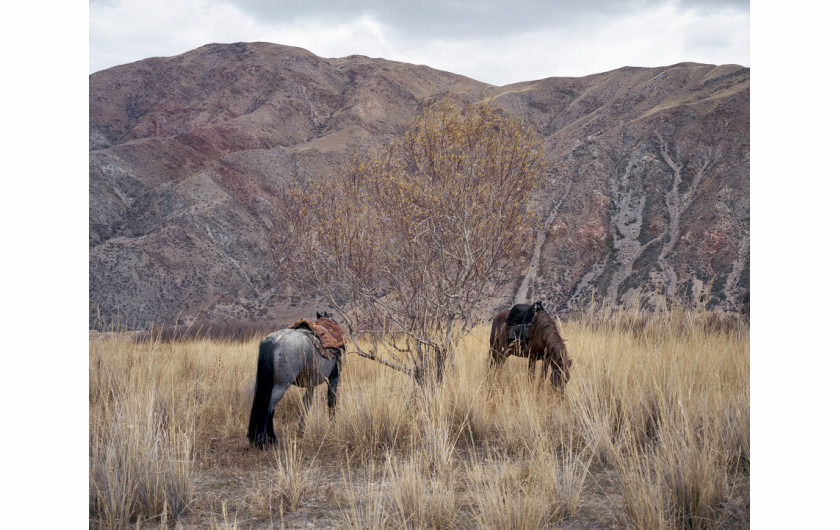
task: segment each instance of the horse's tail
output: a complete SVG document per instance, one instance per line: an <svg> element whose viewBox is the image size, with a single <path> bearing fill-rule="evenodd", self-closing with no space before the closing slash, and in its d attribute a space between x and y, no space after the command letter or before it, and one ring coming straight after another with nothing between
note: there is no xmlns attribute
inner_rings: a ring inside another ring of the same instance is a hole
<svg viewBox="0 0 840 530"><path fill-rule="evenodd" d="M273 355L275 344L271 338L267 338L260 342L253 402L248 429L247 436L252 445L264 441L257 438L265 436L265 432L259 433L260 428L266 420L267 413L274 381L274 368Z"/></svg>
<svg viewBox="0 0 840 530"><path fill-rule="evenodd" d="M497 363L503 360L503 352L504 346L499 335L503 332L505 324L505 316L504 312L496 315L492 321L490 335L490 345L489 354L491 363Z"/></svg>

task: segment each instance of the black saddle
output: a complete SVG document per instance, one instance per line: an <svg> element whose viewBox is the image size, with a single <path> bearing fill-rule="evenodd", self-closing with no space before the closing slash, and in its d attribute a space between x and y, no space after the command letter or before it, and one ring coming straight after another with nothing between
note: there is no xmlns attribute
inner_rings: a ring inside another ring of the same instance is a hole
<svg viewBox="0 0 840 530"><path fill-rule="evenodd" d="M527 336L530 327L538 311L545 311L541 301L537 301L533 304L517 304L512 307L508 316L505 321L510 327L509 340L524 340Z"/></svg>

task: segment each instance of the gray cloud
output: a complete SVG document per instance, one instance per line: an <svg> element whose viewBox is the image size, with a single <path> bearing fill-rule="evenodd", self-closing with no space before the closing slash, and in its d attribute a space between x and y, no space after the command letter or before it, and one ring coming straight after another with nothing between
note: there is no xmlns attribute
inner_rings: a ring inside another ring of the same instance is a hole
<svg viewBox="0 0 840 530"><path fill-rule="evenodd" d="M563 29L582 24L590 24L606 17L630 12L651 2L635 2L600 0L578 1L510 1L486 0L375 1L371 0L354 2L287 0L267 3L257 0L240 0L235 3L245 12L261 20L277 22L305 19L317 19L339 24L356 17L367 16L374 18L405 38L417 39L440 38L490 38L496 36L537 30L543 28Z"/></svg>
<svg viewBox="0 0 840 530"><path fill-rule="evenodd" d="M370 16L406 36L429 38L447 36L492 37L497 35L532 31L543 28L570 29L583 25L588 26L608 18L613 18L673 3L680 11L689 9L708 14L718 12L723 9L735 9L749 13L749 0L638 0L631 2L624 0L540 0L522 1L500 0L467 0L385 1L367 0L348 2L333 0L285 0L266 2L259 0L235 0L235 4L244 12L264 21L283 22L298 19L314 18L338 24L360 16Z"/></svg>

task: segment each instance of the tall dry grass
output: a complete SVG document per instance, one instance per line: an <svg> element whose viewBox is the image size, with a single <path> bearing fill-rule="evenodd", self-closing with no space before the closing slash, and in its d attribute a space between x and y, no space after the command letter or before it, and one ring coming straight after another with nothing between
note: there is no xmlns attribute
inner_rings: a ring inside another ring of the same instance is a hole
<svg viewBox="0 0 840 530"><path fill-rule="evenodd" d="M195 460L217 437L241 435L240 412L248 405L249 391L241 386L240 375L246 368L244 345L206 340L184 343L175 343L158 340L137 344L129 334L108 334L91 337L89 356L89 466L91 523L108 528L125 528L140 522L181 515L194 499ZM242 349L241 364L228 354L232 350Z"/></svg>
<svg viewBox="0 0 840 530"><path fill-rule="evenodd" d="M380 364L350 355L343 372L336 415L332 422L326 413L325 387L319 388L302 432L298 430L302 391L292 388L278 406L274 419L281 442L275 451L249 450L245 436L259 338L243 342L206 339L172 342L161 339L138 343L119 333L90 340L90 503L92 527L118 528L176 520L183 527L247 527L250 522L295 528L296 514L314 515L316 505L326 526L363 528L557 528L577 519L591 526L642 528L709 528L749 525L750 432L749 427L749 326L740 321L677 308L657 315L634 310L592 312L560 323L574 362L571 379L564 394L530 376L524 359L510 358L498 372L490 372L487 361L487 328L477 329L458 346L455 366L438 388L419 388L411 379ZM222 503L208 500L215 492L199 486L234 469L246 486Z"/></svg>

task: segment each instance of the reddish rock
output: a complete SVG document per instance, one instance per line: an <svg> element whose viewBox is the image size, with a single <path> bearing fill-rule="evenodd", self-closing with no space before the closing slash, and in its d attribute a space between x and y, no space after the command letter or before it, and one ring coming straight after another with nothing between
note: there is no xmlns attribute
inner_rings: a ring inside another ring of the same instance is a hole
<svg viewBox="0 0 840 530"><path fill-rule="evenodd" d="M483 97L527 121L546 139L546 158L558 166L537 198L536 208L552 222L537 228L546 232L532 294L554 311L574 308L582 299L633 289L650 290L673 269L684 283L727 278L725 291L715 282L710 305L724 307L735 305L734 294L749 289L749 69L733 65L718 66L687 63L658 68L626 68L579 78L553 78L498 87L427 67L357 56L326 60L301 49L265 43L211 44L178 56L148 59L90 75L89 265L90 327L170 325L199 315L204 320L288 320L311 315L312 300L291 290L273 265L279 260L272 245L273 234L283 230L274 213L278 186L286 180L318 175L338 167L353 150L386 142L402 132L421 100L450 96L468 101ZM631 263L620 271L612 261L619 252ZM511 284L498 287L513 296L519 286Z"/></svg>

